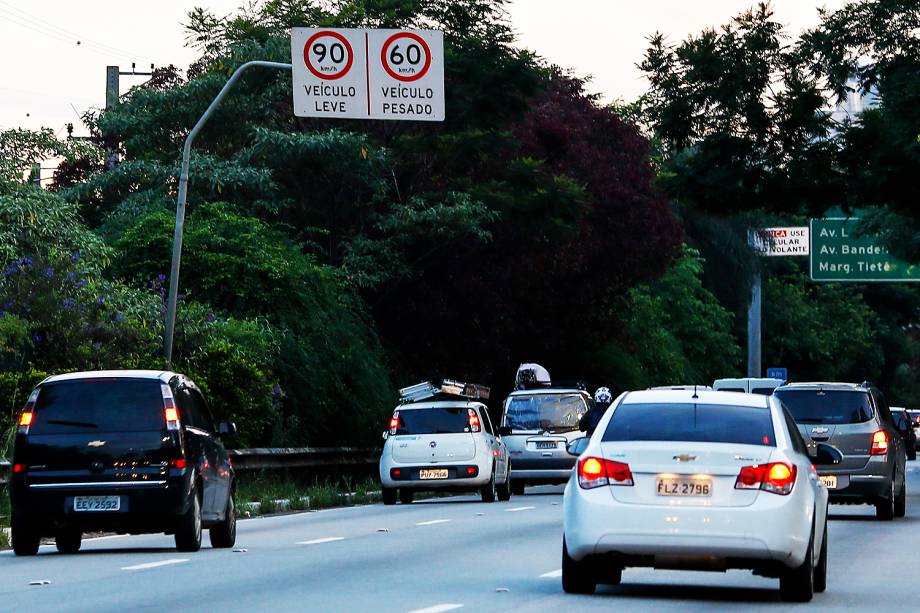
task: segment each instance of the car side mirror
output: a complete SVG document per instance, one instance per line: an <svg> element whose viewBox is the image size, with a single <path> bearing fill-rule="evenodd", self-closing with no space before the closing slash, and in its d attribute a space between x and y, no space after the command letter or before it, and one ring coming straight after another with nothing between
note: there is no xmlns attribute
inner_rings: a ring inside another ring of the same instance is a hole
<svg viewBox="0 0 920 613"><path fill-rule="evenodd" d="M500 436L504 436L511 435L513 431L511 427L509 426L500 426L497 430L498 435Z"/></svg>
<svg viewBox="0 0 920 613"><path fill-rule="evenodd" d="M232 436L237 433L237 429L235 423L231 421L220 421L217 425L217 434L221 436Z"/></svg>
<svg viewBox="0 0 920 613"><path fill-rule="evenodd" d="M568 443L566 449L569 454L575 456L580 456L587 448L590 441L590 437L580 437Z"/></svg>
<svg viewBox="0 0 920 613"><path fill-rule="evenodd" d="M824 443L818 443L816 446L815 453L813 457L813 463L817 466L832 466L841 464L843 461L843 454L834 446Z"/></svg>

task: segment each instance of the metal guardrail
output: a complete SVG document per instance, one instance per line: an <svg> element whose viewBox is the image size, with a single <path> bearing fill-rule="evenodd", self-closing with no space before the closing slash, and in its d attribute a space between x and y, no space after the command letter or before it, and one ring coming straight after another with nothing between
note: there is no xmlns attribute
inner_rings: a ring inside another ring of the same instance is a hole
<svg viewBox="0 0 920 613"><path fill-rule="evenodd" d="M302 448L261 448L230 450L228 452L235 468L240 471L267 469L302 468L366 467L378 464L380 449L343 447L335 448L320 448L304 447ZM7 483L11 469L11 463L7 460L0 457L0 484Z"/></svg>

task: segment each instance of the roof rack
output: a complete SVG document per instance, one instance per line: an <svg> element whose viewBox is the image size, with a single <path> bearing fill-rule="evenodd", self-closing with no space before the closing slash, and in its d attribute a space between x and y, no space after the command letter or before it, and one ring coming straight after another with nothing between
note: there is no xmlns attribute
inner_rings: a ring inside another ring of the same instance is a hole
<svg viewBox="0 0 920 613"><path fill-rule="evenodd" d="M404 404L428 399L458 397L477 400L485 400L489 398L491 388L479 384L463 382L451 379L443 379L441 385L437 386L428 381L424 381L414 385L399 389L400 403Z"/></svg>

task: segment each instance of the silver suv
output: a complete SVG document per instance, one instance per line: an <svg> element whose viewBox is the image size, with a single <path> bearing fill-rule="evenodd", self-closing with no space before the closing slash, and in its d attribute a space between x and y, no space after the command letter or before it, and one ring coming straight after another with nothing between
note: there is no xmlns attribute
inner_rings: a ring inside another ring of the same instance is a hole
<svg viewBox="0 0 920 613"><path fill-rule="evenodd" d="M798 383L781 386L773 393L788 409L806 440L827 443L841 450L844 460L837 466L820 468L819 475L829 490L831 503L854 504L875 504L878 519L887 520L905 515L906 505L905 466L907 461L901 433L896 429L888 404L880 390L868 384L832 383Z"/></svg>

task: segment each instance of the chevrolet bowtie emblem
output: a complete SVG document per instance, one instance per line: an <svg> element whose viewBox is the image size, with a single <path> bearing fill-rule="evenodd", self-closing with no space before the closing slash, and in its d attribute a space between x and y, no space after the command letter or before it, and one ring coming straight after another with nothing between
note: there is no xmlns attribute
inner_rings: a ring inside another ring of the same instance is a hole
<svg viewBox="0 0 920 613"><path fill-rule="evenodd" d="M103 440L94 440L87 443L87 446L96 448L104 446L107 442Z"/></svg>
<svg viewBox="0 0 920 613"><path fill-rule="evenodd" d="M829 428L825 427L814 427L816 428L812 428L812 433L817 434L824 434L829 432Z"/></svg>
<svg viewBox="0 0 920 613"><path fill-rule="evenodd" d="M677 455L672 458L675 460L681 462L685 462L692 461L696 459L696 456L691 455L687 454L680 454L682 455Z"/></svg>

